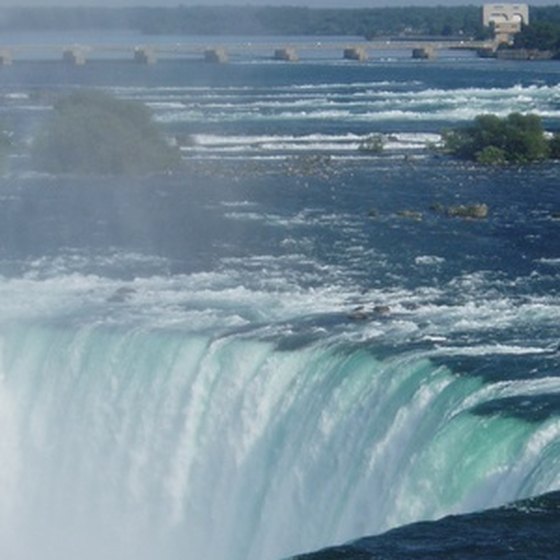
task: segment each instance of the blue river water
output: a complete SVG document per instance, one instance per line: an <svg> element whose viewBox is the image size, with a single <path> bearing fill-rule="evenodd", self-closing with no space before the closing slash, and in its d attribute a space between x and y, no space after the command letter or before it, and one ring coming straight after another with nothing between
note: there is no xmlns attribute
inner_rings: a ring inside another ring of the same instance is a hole
<svg viewBox="0 0 560 560"><path fill-rule="evenodd" d="M558 548L560 469L560 362L558 328L560 317L560 167L554 162L522 167L487 168L453 160L436 151L444 129L467 122L479 113L533 112L541 116L548 132L560 129L560 69L555 62L526 63L479 59L469 52L441 52L437 60L413 61L406 52L386 50L362 64L342 60L339 52L321 52L297 63L275 62L263 54L243 53L223 66L175 58L147 67L124 60L91 60L81 67L28 59L0 69L0 121L13 132L16 149L0 182L0 555L10 559L275 560L369 537L312 558L494 558L508 550L512 558L554 558ZM77 88L96 88L147 104L163 130L180 145L185 168L171 174L141 177L53 176L32 170L27 148L59 95ZM486 219L450 218L444 209L458 205L487 204ZM380 152L362 149L372 136L384 145Z"/></svg>

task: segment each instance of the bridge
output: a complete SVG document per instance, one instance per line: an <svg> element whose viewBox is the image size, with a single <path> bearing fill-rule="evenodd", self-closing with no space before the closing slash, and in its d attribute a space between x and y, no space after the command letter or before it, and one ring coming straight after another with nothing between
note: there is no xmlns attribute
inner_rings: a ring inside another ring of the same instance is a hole
<svg viewBox="0 0 560 560"><path fill-rule="evenodd" d="M184 58L189 59L199 59L215 63L225 63L235 56L261 56L270 54L271 58L281 61L295 62L304 58L314 51L340 51L341 58L357 61L364 61L372 58L384 51L409 50L413 58L424 59L436 58L438 50L449 49L480 50L494 48L493 43L486 41L449 41L389 40L381 41L366 41L345 44L341 42L309 41L300 41L289 45L264 42L229 43L217 46L188 43L141 45L106 44L40 45L10 45L0 46L0 66L27 60L62 60L69 64L78 66L85 64L89 60L105 60L126 59L143 64L154 64L159 60Z"/></svg>

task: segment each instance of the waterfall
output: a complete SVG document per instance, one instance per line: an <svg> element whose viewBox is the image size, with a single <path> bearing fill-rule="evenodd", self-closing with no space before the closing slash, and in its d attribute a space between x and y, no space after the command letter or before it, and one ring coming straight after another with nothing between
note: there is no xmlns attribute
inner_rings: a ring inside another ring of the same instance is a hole
<svg viewBox="0 0 560 560"><path fill-rule="evenodd" d="M323 342L285 351L270 341L255 340L245 335L205 336L168 328L126 327L94 323L71 328L60 324L13 324L1 332L0 423L0 555L14 559L149 559L272 560L381 531L412 521L486 507L553 489L560 479L557 421L528 422L508 416L475 414L472 408L493 398L550 390L551 378L532 382L484 384L480 379L460 375L413 352L381 360L362 348Z"/></svg>

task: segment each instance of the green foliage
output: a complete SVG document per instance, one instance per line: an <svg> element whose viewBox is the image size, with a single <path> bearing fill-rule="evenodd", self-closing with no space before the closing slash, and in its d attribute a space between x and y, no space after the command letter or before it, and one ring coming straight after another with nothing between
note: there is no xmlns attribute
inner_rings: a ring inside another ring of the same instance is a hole
<svg viewBox="0 0 560 560"><path fill-rule="evenodd" d="M523 30L514 37L514 47L519 48L542 50L557 52L560 48L560 23L556 22L538 21L527 26L523 26Z"/></svg>
<svg viewBox="0 0 560 560"><path fill-rule="evenodd" d="M177 166L180 160L178 151L167 143L153 122L149 110L143 105L135 102L119 100L107 94L94 91L79 91L59 100L54 107L54 112L34 141L32 148L33 161L38 169L54 173L115 174L139 174L166 170Z"/></svg>
<svg viewBox="0 0 560 560"><path fill-rule="evenodd" d="M35 29L134 29L151 34L199 34L290 35L350 35L363 36L408 34L455 35L474 36L482 31L480 7L470 5L453 7L441 6L424 7L344 8L312 8L293 6L287 1L285 6L254 6L250 5L228 6L204 6L204 1L192 6L125 8L82 7L23 7L6 9L0 23L0 29L11 30Z"/></svg>
<svg viewBox="0 0 560 560"><path fill-rule="evenodd" d="M507 163L507 159L506 154L504 150L495 146L487 146L475 154L476 162L485 165L503 165Z"/></svg>
<svg viewBox="0 0 560 560"><path fill-rule="evenodd" d="M451 131L444 134L444 148L447 152L462 158L485 163L497 164L502 162L515 163L526 163L546 159L549 155L549 143L545 136L540 118L535 115L524 115L517 113L513 113L504 118L500 118L494 115L480 115L476 117L474 123L468 127Z"/></svg>
<svg viewBox="0 0 560 560"><path fill-rule="evenodd" d="M295 7L286 0L286 6L205 6L203 1L194 6L114 8L104 7L15 7L3 9L0 21L0 29L11 32L25 30L130 29L155 34L176 34L315 35L355 35L368 37L403 34L430 35L460 35L482 39L489 38L492 29L482 27L481 8L466 1L464 6L444 6L442 1L438 6L417 6L370 8L317 8ZM546 28L552 24L560 24L560 5L531 6L531 25L526 29L527 37L519 37L519 41L527 41L527 45L536 43L528 36L549 34ZM526 48L548 49L539 38L537 43L544 46L526 46Z"/></svg>

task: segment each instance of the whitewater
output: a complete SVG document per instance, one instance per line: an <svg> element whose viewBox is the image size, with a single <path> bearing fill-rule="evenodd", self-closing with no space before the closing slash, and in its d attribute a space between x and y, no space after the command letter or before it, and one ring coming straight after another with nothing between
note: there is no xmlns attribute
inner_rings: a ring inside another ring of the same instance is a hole
<svg viewBox="0 0 560 560"><path fill-rule="evenodd" d="M123 559L276 560L446 515L476 512L560 489L559 228L558 166L554 162L525 168L489 169L454 161L435 152L444 128L466 122L479 113L536 112L551 132L560 124L558 71L554 63L514 63L475 58L471 53L447 53L437 61L415 61L394 52L361 65L329 58L294 64L240 58L223 67L171 59L146 69L125 61L96 62L74 69L57 62L15 64L0 71L0 110L22 143L29 142L58 92L88 86L150 105L156 121L180 143L185 171L140 178L53 176L33 172L23 149L15 154L0 186L0 556L14 560ZM488 220L466 220L445 216L438 207L480 202L490 207ZM360 148L373 133L384 139L383 153L368 153Z"/></svg>

